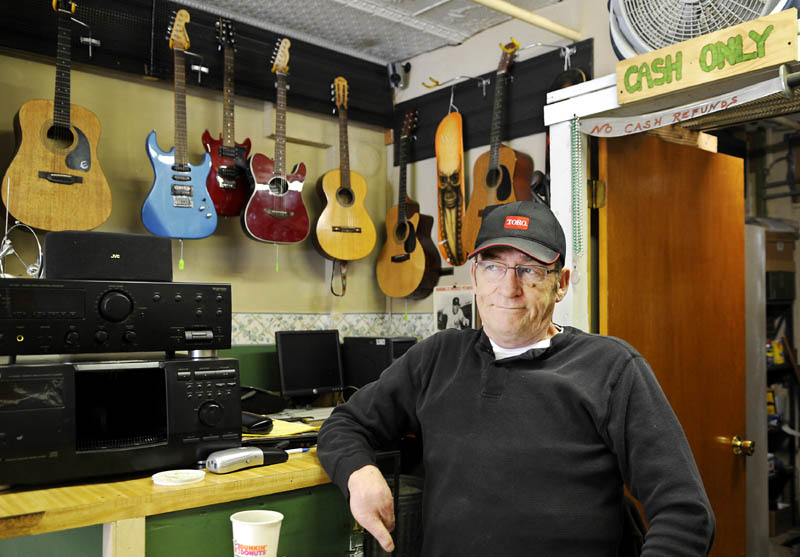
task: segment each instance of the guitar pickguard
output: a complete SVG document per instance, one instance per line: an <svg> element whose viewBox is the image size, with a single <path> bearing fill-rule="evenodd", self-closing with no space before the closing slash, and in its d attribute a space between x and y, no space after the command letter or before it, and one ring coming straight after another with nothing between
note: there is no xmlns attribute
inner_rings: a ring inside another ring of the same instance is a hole
<svg viewBox="0 0 800 557"><path fill-rule="evenodd" d="M85 134L77 127L73 126L72 129L77 133L77 140L75 148L66 155L65 162L66 166L71 169L86 172L90 171L91 165L91 148L88 140Z"/></svg>

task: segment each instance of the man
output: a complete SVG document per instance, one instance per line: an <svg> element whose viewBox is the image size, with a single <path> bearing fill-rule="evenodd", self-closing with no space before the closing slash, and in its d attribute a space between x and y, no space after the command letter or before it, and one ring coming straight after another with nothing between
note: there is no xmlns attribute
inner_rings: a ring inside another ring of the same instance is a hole
<svg viewBox="0 0 800 557"><path fill-rule="evenodd" d="M469 326L469 321L465 316L460 306L460 301L458 297L454 297L452 301L452 306L450 312L446 314L447 320L446 328L450 328L463 329Z"/></svg>
<svg viewBox="0 0 800 557"><path fill-rule="evenodd" d="M483 330L445 330L419 343L385 371L378 380L354 394L348 403L336 409L320 430L318 454L324 468L349 499L352 514L388 552L392 549L393 510L390 489L374 464L373 449L411 432L422 437L425 478L423 501L423 556L617 556L623 542L624 484L642 504L649 525L642 556L706 556L712 544L715 521L685 435L645 359L629 345L618 339L590 334L551 322L554 307L568 292L570 272L563 265L566 248L563 230L552 212L544 204L524 201L492 207L485 213L472 258L471 276Z"/></svg>

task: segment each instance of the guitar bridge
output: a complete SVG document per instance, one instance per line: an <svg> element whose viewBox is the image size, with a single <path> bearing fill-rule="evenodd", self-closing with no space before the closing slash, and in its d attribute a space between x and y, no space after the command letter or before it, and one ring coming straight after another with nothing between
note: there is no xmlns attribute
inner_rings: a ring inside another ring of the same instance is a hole
<svg viewBox="0 0 800 557"><path fill-rule="evenodd" d="M193 208L193 201L191 197L187 196L173 196L173 207L180 208Z"/></svg>
<svg viewBox="0 0 800 557"><path fill-rule="evenodd" d="M276 218L280 219L294 216L294 211L279 210L273 209L264 209L264 213Z"/></svg>
<svg viewBox="0 0 800 557"><path fill-rule="evenodd" d="M361 233L362 229L359 227L351 227L333 226L332 229L333 232L354 233Z"/></svg>
<svg viewBox="0 0 800 557"><path fill-rule="evenodd" d="M82 177L65 174L48 172L44 171L39 171L38 176L39 178L43 178L51 182L61 184L67 185L71 185L77 183L82 183L83 179Z"/></svg>

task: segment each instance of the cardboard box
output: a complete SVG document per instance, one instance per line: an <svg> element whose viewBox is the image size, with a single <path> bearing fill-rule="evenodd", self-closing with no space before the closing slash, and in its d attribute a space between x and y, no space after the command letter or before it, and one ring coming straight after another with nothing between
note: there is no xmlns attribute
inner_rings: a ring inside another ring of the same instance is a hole
<svg viewBox="0 0 800 557"><path fill-rule="evenodd" d="M776 510L769 511L769 536L772 537L779 535L789 530L792 526L792 517L791 508L785 508Z"/></svg>
<svg viewBox="0 0 800 557"><path fill-rule="evenodd" d="M795 238L793 234L789 232L780 232L766 231L766 271L788 271L795 272L794 251Z"/></svg>

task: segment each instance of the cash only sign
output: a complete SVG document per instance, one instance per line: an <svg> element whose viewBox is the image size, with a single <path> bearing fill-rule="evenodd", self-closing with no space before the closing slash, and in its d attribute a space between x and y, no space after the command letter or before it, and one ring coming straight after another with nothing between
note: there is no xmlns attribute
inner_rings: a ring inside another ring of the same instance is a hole
<svg viewBox="0 0 800 557"><path fill-rule="evenodd" d="M798 59L798 31L797 8L786 10L618 62L616 68L617 102L622 105L704 85L757 70L778 66ZM753 100L740 93L727 94L686 105L632 117L589 118L581 121L582 132L592 135L609 137L641 132L676 123Z"/></svg>

